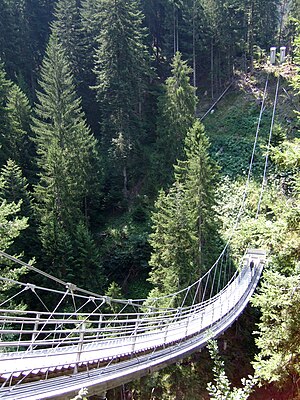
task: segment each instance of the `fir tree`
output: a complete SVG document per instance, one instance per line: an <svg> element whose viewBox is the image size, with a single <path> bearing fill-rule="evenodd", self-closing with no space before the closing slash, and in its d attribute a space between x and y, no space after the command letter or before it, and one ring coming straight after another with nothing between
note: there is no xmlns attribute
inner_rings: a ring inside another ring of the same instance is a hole
<svg viewBox="0 0 300 400"><path fill-rule="evenodd" d="M95 58L95 72L97 81L96 85L97 95L102 120L101 129L103 149L110 154L106 164L108 168L110 182L114 181L119 191L123 189L123 196L127 199L129 187L131 183L134 166L140 158L141 149L138 144L143 140L143 131L141 126L143 110L143 103L145 87L149 73L149 64L147 50L144 44L144 29L142 25L143 15L139 12L136 0L105 0L101 1L100 22L101 30L97 39L98 47Z"/></svg>
<svg viewBox="0 0 300 400"><path fill-rule="evenodd" d="M86 224L80 223L76 228L74 240L74 249L75 265L77 268L78 273L77 274L76 280L80 282L82 287L89 288L98 293L102 291L104 284L103 272L101 266L100 254L92 237L91 233L88 228Z"/></svg>
<svg viewBox="0 0 300 400"><path fill-rule="evenodd" d="M17 254L23 253L31 258L39 253L39 249L37 237L37 228L32 201L33 201L32 197L28 189L27 179L23 175L20 167L12 160L8 160L6 164L3 167L1 171L0 179L2 183L0 190L0 199L5 201L9 204L19 204L19 210L17 214L20 217L26 217L28 226L26 230L22 231L15 240L12 249L13 252Z"/></svg>
<svg viewBox="0 0 300 400"><path fill-rule="evenodd" d="M97 173L98 158L96 148L96 142L86 124L80 104L80 100L76 95L71 71L62 46L59 42L57 37L54 33L50 39L45 58L42 65L40 85L41 89L37 94L38 101L35 108L36 116L33 121L34 140L36 144L38 157L37 162L40 169L40 179L35 191L38 204L38 211L41 221L41 238L46 255L54 257L52 261L54 269L64 261L67 274L67 253L63 248L63 243L69 243L72 248L72 238L77 225L83 221L86 215L85 200L95 188L92 184L90 177L95 177L94 168ZM72 253L70 249L70 259Z"/></svg>
<svg viewBox="0 0 300 400"><path fill-rule="evenodd" d="M4 70L4 67L2 63L0 63L0 139L1 137L0 144L0 166L9 158L8 153L7 146L8 142L7 135L7 111L6 106L8 98L8 94L11 87L11 82L6 78L6 74Z"/></svg>
<svg viewBox="0 0 300 400"><path fill-rule="evenodd" d="M17 85L13 84L8 93L8 98L6 106L7 116L7 152L10 158L11 158L20 166L27 176L31 175L32 166L32 162L31 160L34 155L34 150L30 138L31 130L30 126L31 120L31 107L27 97Z"/></svg>
<svg viewBox="0 0 300 400"><path fill-rule="evenodd" d="M197 120L188 132L185 142L185 161L179 161L175 167L175 181L168 192L161 191L155 206L155 211L152 216L153 232L150 237L150 243L153 249L150 261L152 268L149 281L154 284L155 288L150 297L172 293L176 289L181 289L200 277L213 263L217 245L217 222L214 209L215 202L214 197L214 191L217 169L215 164L210 158L208 153L209 143L202 124Z"/></svg>
<svg viewBox="0 0 300 400"><path fill-rule="evenodd" d="M177 159L183 158L183 153L184 141L187 133L195 121L195 113L196 101L195 90L190 83L190 75L192 71L188 66L186 62L182 60L181 54L177 51L172 63L172 75L166 81L164 94L160 97L158 109L160 113L158 119L157 129L158 133L156 159L154 165L155 170L160 176L159 184L164 184L168 183L172 175L172 169Z"/></svg>
<svg viewBox="0 0 300 400"><path fill-rule="evenodd" d="M15 241L23 230L27 229L27 218L23 216L20 216L21 201L16 203L12 202L9 202L0 195L0 247L2 251L6 251L11 254L13 254ZM27 271L24 267L17 268L4 258L0 256L0 272L2 277L16 280ZM13 284L7 281L1 284L0 295L0 301L7 300L7 298L13 294ZM3 179L0 179L0 193L2 193L5 182ZM19 257L19 254L15 255ZM18 307L20 307L19 303Z"/></svg>
<svg viewBox="0 0 300 400"><path fill-rule="evenodd" d="M56 19L52 23L52 31L56 33L65 51L66 57L67 57L74 74L76 76L80 69L80 48L82 41L79 4L79 0L59 0L55 5L54 15Z"/></svg>

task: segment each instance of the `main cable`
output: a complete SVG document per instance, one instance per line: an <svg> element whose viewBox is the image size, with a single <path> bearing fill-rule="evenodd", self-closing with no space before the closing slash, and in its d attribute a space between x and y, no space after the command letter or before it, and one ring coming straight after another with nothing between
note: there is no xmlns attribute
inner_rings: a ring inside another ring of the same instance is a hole
<svg viewBox="0 0 300 400"><path fill-rule="evenodd" d="M267 182L267 172L268 162L271 145L272 135L274 126L276 109L278 100L279 87L280 79L280 73L278 77L277 83L274 101L272 117L270 128L268 141L266 155L265 163L264 167L263 178L261 188L260 195L257 207L256 218L257 219L260 212L260 209L263 195Z"/></svg>

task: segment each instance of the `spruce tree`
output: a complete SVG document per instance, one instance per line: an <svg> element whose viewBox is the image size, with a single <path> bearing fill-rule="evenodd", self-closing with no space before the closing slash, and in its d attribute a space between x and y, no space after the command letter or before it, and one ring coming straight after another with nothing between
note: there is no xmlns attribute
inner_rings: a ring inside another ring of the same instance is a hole
<svg viewBox="0 0 300 400"><path fill-rule="evenodd" d="M142 24L143 18L142 14L138 9L137 0L102 0L99 14L101 30L97 39L98 48L96 50L95 62L96 88L102 122L101 127L102 145L105 153L109 155L106 163L110 186L115 183L117 191L123 192L123 197L128 198L128 192L133 183L133 175L136 171L136 164L141 158L142 150L139 145L143 139L142 121L144 94L149 73L149 58L144 41L145 32Z"/></svg>
<svg viewBox="0 0 300 400"><path fill-rule="evenodd" d="M175 181L168 192L161 191L155 206L155 210L152 216L152 224L153 232L150 237L150 243L153 249L150 261L152 268L149 281L155 286L149 297L173 293L176 289L182 289L194 281L209 269L215 258L218 236L217 231L218 225L214 209L215 202L214 191L217 173L217 167L208 154L209 143L204 131L203 125L197 120L188 132L185 142L185 161L179 161L175 167Z"/></svg>
<svg viewBox="0 0 300 400"><path fill-rule="evenodd" d="M54 15L56 19L51 23L52 31L56 33L65 51L65 54L71 66L76 81L79 81L79 74L81 70L81 65L83 61L81 58L82 35L81 28L81 22L80 15L79 0L59 0L55 6Z"/></svg>
<svg viewBox="0 0 300 400"><path fill-rule="evenodd" d="M30 125L31 121L31 107L28 98L18 86L14 84L10 87L8 94L8 98L6 106L7 118L7 155L11 158L20 166L28 178L32 175L32 158L34 155L34 150L30 139L31 129Z"/></svg>
<svg viewBox="0 0 300 400"><path fill-rule="evenodd" d="M2 165L10 158L16 161L28 175L30 167L30 159L33 154L29 139L30 127L31 108L27 97L16 84L14 84L8 79L7 79L3 64L0 64L0 136L1 140L0 155L0 165Z"/></svg>
<svg viewBox="0 0 300 400"><path fill-rule="evenodd" d="M9 91L11 86L11 82L6 78L6 74L4 70L4 67L2 63L0 63L0 140L0 166L8 159L8 152L7 147L8 143L7 134L7 111L6 107L8 96Z"/></svg>
<svg viewBox="0 0 300 400"><path fill-rule="evenodd" d="M69 243L72 248L72 239L77 226L83 222L87 223L87 217L86 199L90 196L97 194L91 192L96 188L89 179L96 176L98 165L98 156L96 148L96 142L87 125L80 104L80 99L76 96L71 70L66 58L65 51L54 33L50 39L42 66L41 72L40 89L37 93L37 100L33 122L34 141L37 148L37 163L40 170L39 175L39 182L36 186L35 193L38 205L37 207L41 222L40 234L46 257L53 256L52 263L54 270L64 261L67 276L76 273L65 260L71 258L72 251L67 252L63 250L63 243Z"/></svg>
<svg viewBox="0 0 300 400"><path fill-rule="evenodd" d="M95 83L95 77L93 71L93 65L95 42L95 37L91 37L86 30L83 22L82 9L81 4L79 0L59 0L55 6L54 13L55 19L51 25L52 32L57 35L66 55L73 73L74 81L78 95L82 98L82 106L89 122L92 126L94 131L99 129L99 119L97 119L97 109L95 93L91 88Z"/></svg>
<svg viewBox="0 0 300 400"><path fill-rule="evenodd" d="M38 255L39 251L37 236L37 230L36 219L34 213L32 196L28 189L27 179L23 175L20 167L12 160L8 160L6 164L2 168L0 177L2 184L0 190L0 199L5 201L10 204L19 204L19 210L17 214L20 217L26 217L28 226L26 230L20 232L19 236L15 239L12 251L18 254L23 253L31 258Z"/></svg>
<svg viewBox="0 0 300 400"><path fill-rule="evenodd" d="M14 254L14 243L23 230L27 229L27 218L18 214L20 213L21 201L17 202L9 202L0 195L0 249L18 257L21 254ZM24 267L17 267L6 259L0 256L0 272L2 277L16 280L27 271ZM0 293L0 302L4 301L14 293L13 290L14 285L8 281L1 284ZM0 193L2 192L5 181L0 178ZM20 307L19 303L18 307Z"/></svg>
<svg viewBox="0 0 300 400"><path fill-rule="evenodd" d="M183 157L184 140L188 131L192 126L195 120L195 109L197 100L195 94L195 89L190 83L190 75L192 71L188 66L186 62L182 60L181 54L177 51L172 63L172 75L166 81L164 92L160 98L158 108L159 112L157 128L157 143L156 158L154 162L155 175L157 172L159 177L158 182L164 185L169 182L172 175L173 166L177 160Z"/></svg>

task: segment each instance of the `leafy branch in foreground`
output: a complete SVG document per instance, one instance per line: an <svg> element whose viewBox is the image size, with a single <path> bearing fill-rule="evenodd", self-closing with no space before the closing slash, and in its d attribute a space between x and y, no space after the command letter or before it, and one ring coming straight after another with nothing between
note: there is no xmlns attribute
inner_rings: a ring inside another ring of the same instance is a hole
<svg viewBox="0 0 300 400"><path fill-rule="evenodd" d="M211 399L216 400L247 400L252 391L257 381L256 377L249 376L249 380L244 378L241 380L243 387L241 388L232 387L224 369L224 362L221 358L219 354L217 342L213 340L208 343L208 348L211 358L214 363L213 369L214 381L216 383L209 382L207 386L208 391Z"/></svg>

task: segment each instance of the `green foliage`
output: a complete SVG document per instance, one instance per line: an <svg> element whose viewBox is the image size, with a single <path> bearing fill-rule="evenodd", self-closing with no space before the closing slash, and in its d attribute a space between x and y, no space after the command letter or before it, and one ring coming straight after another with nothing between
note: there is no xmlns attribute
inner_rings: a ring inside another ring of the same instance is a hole
<svg viewBox="0 0 300 400"><path fill-rule="evenodd" d="M150 293L149 297L156 297L169 294L185 287L195 280L210 267L213 259L211 256L216 248L217 234L217 224L214 209L214 185L216 181L217 167L208 155L209 142L204 132L203 125L197 120L188 132L185 142L185 161L179 161L175 167L175 181L168 192L161 190L155 205L155 210L152 216L153 232L150 236L150 243L153 249L152 255L149 263L152 267L149 280L155 287Z"/></svg>
<svg viewBox="0 0 300 400"><path fill-rule="evenodd" d="M140 175L133 167L142 157L143 149L140 145L144 139L144 133L142 126L143 109L150 71L149 63L150 59L144 41L145 31L142 25L143 16L135 0L102 0L99 14L101 28L97 41L98 46L95 56L96 91L101 117L101 132L102 144L106 157L107 184L112 188L116 187L118 191L123 193L123 197L127 200L129 196L129 188L134 186L136 174L140 179Z"/></svg>
<svg viewBox="0 0 300 400"><path fill-rule="evenodd" d="M21 232L15 240L13 245L10 250L18 254L24 252L28 256L32 257L38 254L37 232L36 219L34 213L32 196L28 189L27 179L24 177L20 168L14 161L8 160L1 170L0 180L2 184L0 191L0 199L7 201L9 203L14 203L20 205L17 215L22 217L26 217L28 225L27 229Z"/></svg>
<svg viewBox="0 0 300 400"><path fill-rule="evenodd" d="M30 166L30 158L32 155L32 147L29 140L31 108L28 100L26 96L19 87L6 78L6 75L2 64L0 64L0 136L1 140L0 151L0 165L3 165L8 159L12 158L28 173Z"/></svg>
<svg viewBox="0 0 300 400"><path fill-rule="evenodd" d="M114 299L119 299L123 298L122 293L121 287L115 282L112 282L109 286L105 293L105 294L108 298L106 307L105 307L108 313L118 313L123 308L122 304L119 304L115 302L110 303L109 299L113 298Z"/></svg>
<svg viewBox="0 0 300 400"><path fill-rule="evenodd" d="M216 108L213 114L205 119L205 127L212 144L211 149L211 154L213 154L221 168L222 174L228 176L233 179L247 174L253 144L253 140L257 126L259 113L259 107L247 96L243 99L243 94L228 94L222 109ZM262 147L266 142L266 137L269 132L270 114L267 109L263 115L258 143L255 156L253 169L252 173L254 177L260 177L263 170L264 161ZM255 79L251 85L257 85Z"/></svg>
<svg viewBox="0 0 300 400"><path fill-rule="evenodd" d="M37 146L38 164L40 171L40 181L36 188L36 195L43 215L46 210L52 210L62 225L69 227L81 218L81 210L84 198L89 195L92 189L88 178L93 175L93 168L97 167L97 161L96 142L86 124L80 105L80 99L76 95L71 72L62 47L58 41L57 36L52 35L43 64L40 83L41 91L37 93L38 99L35 110L36 116L33 123L34 139Z"/></svg>
<svg viewBox="0 0 300 400"><path fill-rule="evenodd" d="M0 247L2 251L13 252L14 241L17 239L21 232L25 230L28 226L26 217L19 215L22 203L20 199L17 203L8 201L2 196L5 183L2 175L0 182ZM23 267L17 268L2 257L0 257L0 266L1 276L10 279L17 280L26 272L26 268ZM15 285L7 281L8 282L1 282L0 301L5 301L10 293L11 295Z"/></svg>
<svg viewBox="0 0 300 400"><path fill-rule="evenodd" d="M299 376L300 371L299 356L300 356L299 317L299 304L300 300L299 283L299 274L288 277L284 276L278 272L266 271L263 278L262 285L259 291L252 300L252 304L260 309L261 313L261 317L258 327L256 342L259 352L255 359L254 365L256 373L262 382L274 382L279 386L284 385L287 381Z"/></svg>
<svg viewBox="0 0 300 400"><path fill-rule="evenodd" d="M150 247L148 241L148 232L149 228L147 224L134 221L129 215L111 221L99 235L99 241L101 256L101 260L108 282L115 282L121 288L125 298L145 298L149 290L149 285L146 281L149 270L148 261L150 257Z"/></svg>
<svg viewBox="0 0 300 400"><path fill-rule="evenodd" d="M209 383L207 387L211 399L216 400L247 400L252 392L255 385L257 381L257 379L250 376L249 379L242 379L243 388L232 388L229 380L225 372L224 367L224 362L221 358L218 351L218 346L216 341L211 341L208 345L208 349L211 357L214 363L213 370L214 379L215 383Z"/></svg>
<svg viewBox="0 0 300 400"><path fill-rule="evenodd" d="M98 156L96 146L96 142L87 125L81 107L80 100L76 95L71 70L65 56L65 51L54 33L50 39L45 58L42 65L40 86L42 90L37 93L38 101L35 108L36 115L33 121L34 140L36 144L38 157L37 162L40 169L40 179L35 188L35 193L37 201L37 208L40 219L40 235L43 246L44 257L51 260L49 264L55 273L67 277L71 281L80 284L83 272L98 270L94 281L89 282L90 286L101 286L98 267L98 254L92 239L86 227L87 210L87 199L93 195L97 195Z"/></svg>
<svg viewBox="0 0 300 400"><path fill-rule="evenodd" d="M173 166L177 159L181 159L184 155L184 142L187 132L192 126L195 120L195 111L197 99L195 95L195 90L190 83L190 75L192 71L190 67L188 67L187 62L182 60L181 54L177 52L172 61L172 75L166 80L164 93L160 96L158 106L159 113L157 125L157 148L154 160L155 178L160 186L169 183L172 175Z"/></svg>
<svg viewBox="0 0 300 400"><path fill-rule="evenodd" d="M27 97L17 85L13 84L8 92L8 97L6 106L7 116L7 129L6 133L7 151L8 156L18 163L18 164L28 176L30 174L32 167L32 161L31 159L34 155L31 142L29 138L31 131L30 127L31 119L31 107Z"/></svg>
<svg viewBox="0 0 300 400"><path fill-rule="evenodd" d="M104 284L103 269L101 264L100 253L90 232L86 224L82 222L77 225L75 233L72 239L74 250L74 266L76 270L76 276L75 280L80 283L81 286L85 288L89 288L99 293L103 290Z"/></svg>

